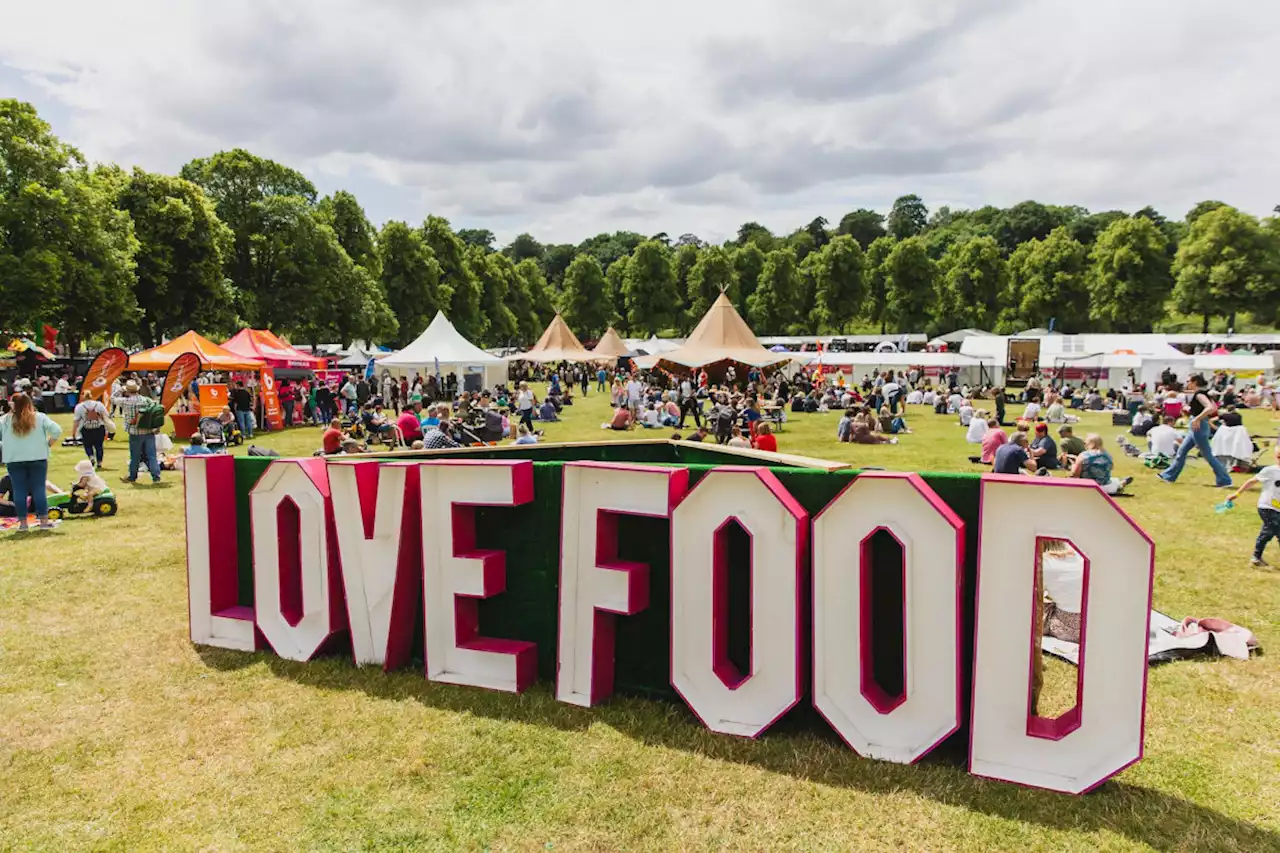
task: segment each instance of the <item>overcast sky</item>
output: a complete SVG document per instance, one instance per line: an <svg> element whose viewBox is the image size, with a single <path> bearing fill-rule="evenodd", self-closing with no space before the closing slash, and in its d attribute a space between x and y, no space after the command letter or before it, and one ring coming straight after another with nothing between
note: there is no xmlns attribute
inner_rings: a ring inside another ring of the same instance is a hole
<svg viewBox="0 0 1280 853"><path fill-rule="evenodd" d="M1025 200L1132 210L1150 204L1177 218L1199 199L1218 198L1261 216L1280 203L1280 3L1225 0L903 0L611 2L607 0L469 0L454 2L109 2L7 3L0 29L0 96L33 101L58 134L92 158L174 173L186 160L238 145L302 170L324 192L346 187L357 195L375 223L444 214L458 227L489 227L505 242L526 229L543 241L574 242L601 231L690 232L719 242L750 219L787 232L821 214L833 223L856 206L886 210L896 196L915 191L930 206L974 207Z"/></svg>

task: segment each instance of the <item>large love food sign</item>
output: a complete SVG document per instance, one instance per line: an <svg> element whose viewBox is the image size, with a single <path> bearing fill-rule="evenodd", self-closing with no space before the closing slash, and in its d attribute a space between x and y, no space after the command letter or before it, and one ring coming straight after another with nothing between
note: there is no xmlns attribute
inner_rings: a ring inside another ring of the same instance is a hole
<svg viewBox="0 0 1280 853"><path fill-rule="evenodd" d="M1153 566L1152 541L1092 483L1013 477L807 471L763 466L528 460L490 452L495 458L433 456L393 461L239 460L224 456L192 457L186 462L186 507L191 639L194 643L246 651L269 648L282 657L303 662L327 650L349 649L356 663L394 669L422 659L429 680L519 693L552 674L556 699L583 707L604 702L614 690L678 694L710 730L755 738L799 704L810 704L859 756L912 764L952 737L968 737L971 774L1076 794L1089 790L1142 757L1147 633ZM1081 660L1074 707L1053 719L1037 715L1032 697L1039 644L1036 562L1045 538L1068 541L1085 557ZM890 608L883 602L886 576L901 591ZM891 689L876 675L892 670Z"/></svg>

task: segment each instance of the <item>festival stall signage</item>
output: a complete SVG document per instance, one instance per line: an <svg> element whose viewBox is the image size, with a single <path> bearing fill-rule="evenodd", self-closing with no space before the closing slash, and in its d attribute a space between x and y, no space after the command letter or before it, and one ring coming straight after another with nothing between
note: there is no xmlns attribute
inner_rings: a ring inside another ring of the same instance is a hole
<svg viewBox="0 0 1280 853"><path fill-rule="evenodd" d="M810 704L854 752L865 757L911 764L951 738L967 738L971 774L1064 792L1084 793L1142 757L1153 543L1108 496L1090 482L998 476L831 472L718 464L639 464L596 461L533 461L495 453L496 458L430 456L393 461L279 460L191 457L185 468L190 634L194 643L307 661L326 651L349 650L356 664L394 669L422 659L429 680L519 693L546 676L560 701L588 707L607 700L615 688L650 693L674 690L709 729L755 738L799 704ZM1081 655L1075 706L1055 718L1038 717L1031 699L1040 628L1036 621L1035 560L1045 537L1069 541L1085 558ZM888 571L901 580L900 612L886 613L874 543L888 536L897 550ZM747 653L734 655L733 571L750 572L737 623L746 625ZM887 660L899 686L890 691L875 676Z"/></svg>
<svg viewBox="0 0 1280 853"><path fill-rule="evenodd" d="M260 372L260 387L262 395L264 418L269 429L274 430L283 429L284 425L277 384L273 369L269 367L263 367Z"/></svg>

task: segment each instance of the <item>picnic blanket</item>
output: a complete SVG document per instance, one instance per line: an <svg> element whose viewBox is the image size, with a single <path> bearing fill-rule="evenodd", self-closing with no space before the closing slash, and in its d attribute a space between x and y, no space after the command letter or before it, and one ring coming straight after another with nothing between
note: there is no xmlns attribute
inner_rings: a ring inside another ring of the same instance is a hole
<svg viewBox="0 0 1280 853"><path fill-rule="evenodd" d="M1188 618L1180 622L1158 611L1151 610L1148 640L1148 663L1154 664L1203 655L1213 656L1222 655L1244 660L1248 660L1249 652L1260 648L1252 632L1219 619L1200 619ZM1079 666L1079 645L1043 635L1041 645L1042 651Z"/></svg>

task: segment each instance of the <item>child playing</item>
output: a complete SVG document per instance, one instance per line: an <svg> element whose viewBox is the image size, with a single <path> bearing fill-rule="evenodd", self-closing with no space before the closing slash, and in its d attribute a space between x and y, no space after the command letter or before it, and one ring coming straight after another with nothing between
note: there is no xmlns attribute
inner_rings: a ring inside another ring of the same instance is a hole
<svg viewBox="0 0 1280 853"><path fill-rule="evenodd" d="M1274 452L1275 464L1262 468L1258 473L1241 485L1237 491L1228 498L1228 503L1233 503L1247 489L1255 483L1262 483L1262 490L1257 506L1262 525L1256 541L1250 565L1257 568L1269 568L1270 564L1264 561L1263 552L1267 544L1273 539L1280 538L1280 442Z"/></svg>
<svg viewBox="0 0 1280 853"><path fill-rule="evenodd" d="M95 471L92 463L87 458L76 463L74 470L78 478L72 487L72 496L75 501L89 506L95 497L105 491L107 487L105 482Z"/></svg>

